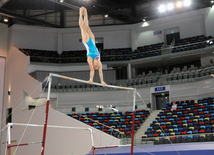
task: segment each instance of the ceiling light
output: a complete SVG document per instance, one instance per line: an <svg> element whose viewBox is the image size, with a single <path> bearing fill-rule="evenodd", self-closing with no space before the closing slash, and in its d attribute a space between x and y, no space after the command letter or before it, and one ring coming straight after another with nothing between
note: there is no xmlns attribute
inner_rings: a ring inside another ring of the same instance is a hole
<svg viewBox="0 0 214 155"><path fill-rule="evenodd" d="M178 1L176 4L177 7L182 7L182 5L183 5L181 1Z"/></svg>
<svg viewBox="0 0 214 155"><path fill-rule="evenodd" d="M146 27L150 25L146 22L144 22L142 26L142 27Z"/></svg>
<svg viewBox="0 0 214 155"><path fill-rule="evenodd" d="M190 6L191 4L191 0L184 0L184 6Z"/></svg>
<svg viewBox="0 0 214 155"><path fill-rule="evenodd" d="M108 16L108 14L106 14L105 17L106 19Z"/></svg>
<svg viewBox="0 0 214 155"><path fill-rule="evenodd" d="M61 4L64 0L60 0Z"/></svg>
<svg viewBox="0 0 214 155"><path fill-rule="evenodd" d="M167 10L173 10L174 9L174 5L172 3L168 3L170 4L167 4Z"/></svg>
<svg viewBox="0 0 214 155"><path fill-rule="evenodd" d="M147 19L143 19L144 23L146 20Z"/></svg>
<svg viewBox="0 0 214 155"><path fill-rule="evenodd" d="M212 0L209 2L214 3L214 1Z"/></svg>
<svg viewBox="0 0 214 155"><path fill-rule="evenodd" d="M161 12L165 12L166 10L166 9L165 5L160 5L158 9L160 13Z"/></svg>
<svg viewBox="0 0 214 155"><path fill-rule="evenodd" d="M4 20L4 22L8 22L8 17L5 17Z"/></svg>

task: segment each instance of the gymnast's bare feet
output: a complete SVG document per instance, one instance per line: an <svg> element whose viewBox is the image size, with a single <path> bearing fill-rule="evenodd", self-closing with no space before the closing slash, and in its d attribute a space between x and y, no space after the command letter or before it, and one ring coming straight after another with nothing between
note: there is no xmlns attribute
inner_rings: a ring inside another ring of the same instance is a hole
<svg viewBox="0 0 214 155"><path fill-rule="evenodd" d="M107 84L103 81L100 83L104 86L107 86Z"/></svg>

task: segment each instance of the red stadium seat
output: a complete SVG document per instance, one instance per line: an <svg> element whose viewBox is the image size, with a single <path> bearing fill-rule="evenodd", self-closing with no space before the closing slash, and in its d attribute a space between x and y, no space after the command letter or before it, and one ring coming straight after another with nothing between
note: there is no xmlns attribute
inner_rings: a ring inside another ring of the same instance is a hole
<svg viewBox="0 0 214 155"><path fill-rule="evenodd" d="M204 122L199 122L199 125L204 125Z"/></svg>
<svg viewBox="0 0 214 155"><path fill-rule="evenodd" d="M211 117L211 115L210 114L206 114L205 117Z"/></svg>
<svg viewBox="0 0 214 155"><path fill-rule="evenodd" d="M127 132L125 133L129 135L133 134L129 131Z"/></svg>
<svg viewBox="0 0 214 155"><path fill-rule="evenodd" d="M105 132L108 132L108 129L104 129L101 131Z"/></svg>
<svg viewBox="0 0 214 155"><path fill-rule="evenodd" d="M160 135L157 134L153 134L153 137L158 137Z"/></svg>
<svg viewBox="0 0 214 155"><path fill-rule="evenodd" d="M166 126L161 126L161 128L166 129Z"/></svg>
<svg viewBox="0 0 214 155"><path fill-rule="evenodd" d="M199 133L205 133L205 130L199 130Z"/></svg>
<svg viewBox="0 0 214 155"><path fill-rule="evenodd" d="M185 117L181 117L180 120L185 120Z"/></svg>
<svg viewBox="0 0 214 155"><path fill-rule="evenodd" d="M182 124L182 121L177 121L178 124Z"/></svg>
<svg viewBox="0 0 214 155"><path fill-rule="evenodd" d="M185 131L180 133L183 135L186 135L188 133Z"/></svg>

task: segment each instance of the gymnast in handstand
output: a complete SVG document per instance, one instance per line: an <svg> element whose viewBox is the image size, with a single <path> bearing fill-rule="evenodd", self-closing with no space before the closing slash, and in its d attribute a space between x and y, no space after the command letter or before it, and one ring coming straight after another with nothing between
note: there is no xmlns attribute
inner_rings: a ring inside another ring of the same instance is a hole
<svg viewBox="0 0 214 155"><path fill-rule="evenodd" d="M79 26L81 30L82 40L83 43L86 48L87 52L87 61L89 65L90 69L90 76L89 83L93 83L94 73L95 70L98 70L100 79L102 85L108 85L103 81L103 77L102 64L100 58L100 54L96 46L95 45L95 39L94 35L91 30L89 26L88 19L87 9L85 7L81 7L79 10Z"/></svg>

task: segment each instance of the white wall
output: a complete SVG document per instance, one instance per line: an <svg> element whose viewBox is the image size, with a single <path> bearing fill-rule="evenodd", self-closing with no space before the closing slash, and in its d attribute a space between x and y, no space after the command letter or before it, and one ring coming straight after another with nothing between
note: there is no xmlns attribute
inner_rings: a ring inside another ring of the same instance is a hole
<svg viewBox="0 0 214 155"><path fill-rule="evenodd" d="M28 121L31 117L32 111L33 110L27 111L28 105L35 105L39 100L39 96L42 95L40 83L33 78L27 74L27 69L28 57L20 51L15 47L11 47L11 49L9 50L6 62L6 68L4 88L4 107L2 116L5 121L6 114L6 109L12 107L12 122L24 123L28 123ZM57 155L61 153L64 154L68 154L68 151L72 152L77 155L82 154L86 154L90 149L91 145L89 135L87 138L88 131L81 131L73 132L60 130L49 130L50 135L48 135L47 146L47 154L53 154ZM84 127L88 127L88 126L75 120L72 121L72 119L58 112L53 112L50 115L50 124L55 125L64 125ZM119 145L119 140L113 137L102 132L95 130L94 135L99 141L94 143L97 145L106 145L111 144L112 140L114 140L112 144ZM31 129L26 132L22 142L26 142L41 141L42 131L41 129L37 130ZM29 122L32 123L43 124L44 120L44 109L41 105L41 110L36 110L34 118ZM17 155L29 154L29 152L33 152L36 154L42 149L40 145L33 147L28 147L29 151L25 151L27 148L19 148ZM25 128L17 129L14 128L12 136L15 137L11 140L15 140L18 142ZM56 97L52 93L51 98L51 103L56 105ZM44 98L41 99L38 105L44 104L47 94L43 94ZM4 146L1 142L1 153L4 154ZM3 143L5 140L5 132L3 132L2 141ZM6 93L9 91L11 92L10 96ZM66 140L62 137L66 137L70 137ZM84 145L84 149L80 149L81 146ZM6 125L4 120L2 126ZM57 150L53 149L52 144ZM63 149L66 153L62 152ZM60 153L56 151L60 151Z"/></svg>
<svg viewBox="0 0 214 155"><path fill-rule="evenodd" d="M211 65L210 59L211 61L211 58L214 64L214 54L212 53L210 54L203 54L201 57L201 64L202 66Z"/></svg>
<svg viewBox="0 0 214 155"><path fill-rule="evenodd" d="M204 15L205 21L206 34L209 35L210 35L214 36L214 25L213 27L214 23L214 17L213 19L214 15L214 7L210 8L208 8L206 14Z"/></svg>
<svg viewBox="0 0 214 155"><path fill-rule="evenodd" d="M47 28L41 27L28 26L18 25L14 25L12 28L12 45L16 45L21 48L35 49L48 50L52 50L57 51L58 47L58 34L56 29Z"/></svg>
<svg viewBox="0 0 214 155"><path fill-rule="evenodd" d="M121 48L130 48L131 46L131 31L130 26L125 26L121 25L123 26L118 26L100 27L92 27L91 29L95 36L95 40L97 38L103 38L104 49ZM83 42L79 42L79 39L81 39L81 35L80 30L79 28L75 28L73 29L68 29L62 30L63 32L63 39L62 37L63 43L63 51L76 50L85 50L85 48L82 43Z"/></svg>
<svg viewBox="0 0 214 155"><path fill-rule="evenodd" d="M3 90L4 86L4 77L5 73L4 75L5 71L5 58L1 57L0 58L0 122L2 122L2 120L3 114L2 116L3 112L3 99L4 97L3 92L4 88ZM3 125L2 127L2 123L0 123L0 129L2 129ZM1 140L1 132L0 134L0 142Z"/></svg>
<svg viewBox="0 0 214 155"><path fill-rule="evenodd" d="M119 106L126 105L132 105L133 101L132 91L116 90L112 90L110 91L101 91L79 92L63 93L59 93L58 96L58 101L59 105L70 107L75 106L92 107L98 105L103 105L105 106L112 105L116 106L121 105ZM180 84L176 84L170 85L170 89L167 89L167 91L170 90L170 101L189 100L202 98L212 96L210 97L214 96L213 90L214 88L214 78L209 79L196 82L192 82ZM136 104L140 105L144 105L148 102L149 102L153 103L150 101L153 88L147 87L149 88L142 88L136 89L139 93L143 100L143 102L137 95L136 100ZM169 88L169 85L165 87ZM132 110L132 108L129 109Z"/></svg>
<svg viewBox="0 0 214 155"><path fill-rule="evenodd" d="M24 105L23 99L24 101L25 96L24 92L28 93L32 98L39 98L40 86L41 88L40 83L33 78L27 74L27 65L28 59L26 55L21 52L15 47L11 47L11 48L8 52L7 58L6 61L5 75L4 90L4 104L3 115L5 119L6 113L6 109L12 107L14 110L17 106L17 110L22 110ZM7 95L8 91L11 91L10 96ZM3 122L3 127L5 124L5 122Z"/></svg>
<svg viewBox="0 0 214 155"><path fill-rule="evenodd" d="M90 134L88 130L72 129L64 129L48 128L47 131L45 147L45 154L50 155L60 155L58 154L66 155L70 154L77 155L82 155L86 154L90 151L92 147ZM86 128L92 128L94 141L95 146L118 145L120 144L120 140L101 131L87 125L81 122L52 109L49 109L48 124L49 125L62 126ZM11 140L16 141L21 143L32 142L38 142L42 141L43 131L43 127L27 127L26 132L24 127L14 126L11 130ZM13 113L13 122L15 123L34 124L38 124L43 125L44 121L45 111L45 106L36 107L35 111L31 110L21 111ZM16 155L29 155L29 151L31 155L36 155L40 154L41 150L41 145L40 144L36 145L23 146L19 147L16 152ZM2 147L1 152L3 154L5 148ZM6 133L4 132L4 138ZM23 138L21 138L23 134ZM5 145L0 145L3 146Z"/></svg>
<svg viewBox="0 0 214 155"><path fill-rule="evenodd" d="M147 21L147 22L149 26L145 27L143 27L143 23L136 24L136 34L137 46L150 45L150 44L164 42L165 40L164 30L175 28L179 28L180 32L180 38L184 38L194 36L201 35L205 35L205 33L204 14L206 11L206 9L200 9L202 10L198 10L180 14L163 18L155 19L157 20ZM156 35L152 34L156 31L160 31L161 29L162 33L163 34Z"/></svg>
<svg viewBox="0 0 214 155"><path fill-rule="evenodd" d="M94 27L90 28L97 38L103 38L104 47L105 49L120 48L127 48L131 47L135 50L137 46L149 45L150 44L164 42L165 40L165 36L164 32L169 29L178 28L180 32L180 37L183 38L199 35L213 35L214 33L213 29L214 19L213 20L214 13L213 9L207 8L204 9L196 10L188 12L166 17L153 20L147 21L148 25L147 27L143 27L144 22L140 23L131 25L108 26ZM86 50L80 41L78 40L81 39L80 29L78 28L57 29L51 28L45 28L29 26L18 25L14 25L12 32L12 44L14 44L21 48L39 49L50 50L55 50L60 53L63 51L82 50ZM152 35L156 31L162 30L162 34L156 35Z"/></svg>
<svg viewBox="0 0 214 155"><path fill-rule="evenodd" d="M0 56L5 57L7 56L7 47L8 43L7 45L8 37L8 28L6 24L1 24L0 22Z"/></svg>

